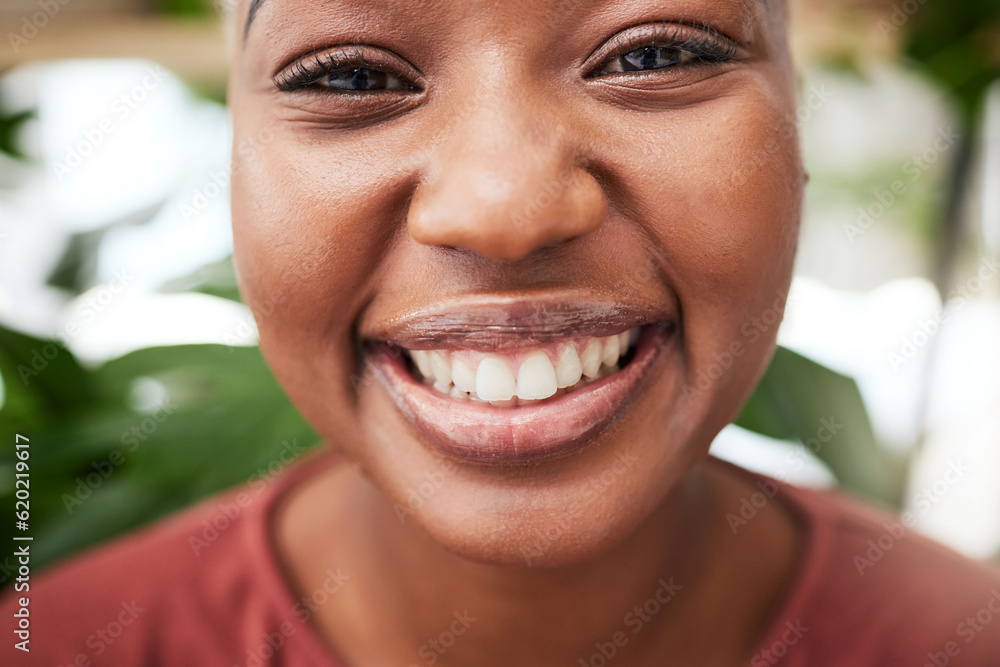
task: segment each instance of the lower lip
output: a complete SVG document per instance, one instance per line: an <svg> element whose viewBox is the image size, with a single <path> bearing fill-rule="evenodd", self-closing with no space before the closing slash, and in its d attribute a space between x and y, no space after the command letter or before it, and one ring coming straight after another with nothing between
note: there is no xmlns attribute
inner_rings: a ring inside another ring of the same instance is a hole
<svg viewBox="0 0 1000 667"><path fill-rule="evenodd" d="M572 454L582 449L619 418L640 388L670 339L674 327L667 325L650 325L643 328L632 361L619 371L567 394L535 405L511 408L500 408L485 404L454 399L440 393L414 379L397 348L380 345L374 348L370 360L377 375L400 411L426 442L444 454L470 463L507 466L527 464Z"/></svg>

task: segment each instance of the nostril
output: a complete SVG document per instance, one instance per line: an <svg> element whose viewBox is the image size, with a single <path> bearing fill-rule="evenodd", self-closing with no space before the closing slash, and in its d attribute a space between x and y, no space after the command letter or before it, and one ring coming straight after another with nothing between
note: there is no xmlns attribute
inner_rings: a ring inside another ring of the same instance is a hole
<svg viewBox="0 0 1000 667"><path fill-rule="evenodd" d="M498 174L494 164L488 169L458 169L463 165L455 164L438 172L435 177L418 185L410 202L407 223L411 237L420 244L466 249L499 261L516 261L543 247L572 239L598 229L606 218L608 205L603 189L591 173L580 167L542 168L521 163L518 173Z"/></svg>

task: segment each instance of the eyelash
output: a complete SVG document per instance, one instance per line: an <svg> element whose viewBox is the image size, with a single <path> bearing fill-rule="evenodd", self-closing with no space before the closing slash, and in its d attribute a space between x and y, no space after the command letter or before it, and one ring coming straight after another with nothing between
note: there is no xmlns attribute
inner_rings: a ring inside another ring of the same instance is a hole
<svg viewBox="0 0 1000 667"><path fill-rule="evenodd" d="M277 88L284 92L293 92L311 87L325 77L348 70L363 69L389 74L398 78L412 91L419 90L413 83L408 83L405 76L392 73L392 69L383 62L377 62L367 58L359 48L352 53L315 51L296 60L273 77L273 81ZM332 89L329 92L339 92Z"/></svg>
<svg viewBox="0 0 1000 667"><path fill-rule="evenodd" d="M682 24L664 22L648 25L644 31L634 31L630 34L620 34L610 40L605 48L600 49L606 53L597 66L592 68L585 78L595 78L609 74L604 70L616 60L639 49L646 47L659 47L689 53L694 58L693 62L674 66L665 69L675 69L710 64L719 64L729 62L738 54L739 48L733 41L712 28L697 24ZM635 72L630 74L647 74L658 70L649 70L645 72Z"/></svg>
<svg viewBox="0 0 1000 667"><path fill-rule="evenodd" d="M605 71L615 60L644 47L672 49L690 54L694 60L662 69L678 69L729 62L737 55L738 47L729 39L710 27L692 24L673 24L664 22L650 25L643 34L620 34L612 39L602 51L608 52L597 67L592 68L585 78L594 78L623 73ZM274 76L273 81L277 88L284 92L293 92L310 88L325 77L350 70L365 69L397 77L406 86L406 90L388 92L415 92L420 89L401 75L395 73L384 63L371 60L358 48L351 53L315 51L294 61ZM356 92L331 89L323 91L332 94L358 94ZM625 73L629 75L642 74L646 75L659 71L655 69Z"/></svg>

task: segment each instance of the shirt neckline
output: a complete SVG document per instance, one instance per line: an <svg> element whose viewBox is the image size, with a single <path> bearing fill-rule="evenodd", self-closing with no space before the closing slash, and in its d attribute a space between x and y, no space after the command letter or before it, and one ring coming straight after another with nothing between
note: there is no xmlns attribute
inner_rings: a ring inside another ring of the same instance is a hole
<svg viewBox="0 0 1000 667"><path fill-rule="evenodd" d="M274 534L275 516L282 500L303 482L327 468L345 460L342 454L321 444L323 451L311 452L295 463L282 477L260 505L251 527L250 541L253 547L248 552L255 555L260 554L262 558L254 557L255 565L262 575L260 579L266 588L273 603L273 608L283 621L289 621L296 630L288 640L295 643L308 657L308 664L318 667L349 667L335 647L329 644L310 620L304 621L295 614L295 608L302 603L294 597L294 588L290 574L280 558Z"/></svg>
<svg viewBox="0 0 1000 667"><path fill-rule="evenodd" d="M283 621L289 621L296 630L297 644L316 667L349 667L335 648L325 640L313 623L299 619L293 611L299 602L294 598L291 580L279 556L273 529L276 512L285 496L302 482L332 465L347 461L341 453L321 445L325 450L308 454L285 473L259 505L249 529L250 553L263 556L253 558L255 567L261 575L260 580L267 589L275 611ZM757 473L710 455L711 459L729 468L752 482L767 481L778 485L778 493L774 496L792 514L801 531L795 569L766 629L761 635L750 656L757 656L782 639L787 623L803 617L828 560L833 532L829 522L819 519L820 510L811 503L803 491L791 485Z"/></svg>
<svg viewBox="0 0 1000 667"><path fill-rule="evenodd" d="M766 630L762 633L753 650L747 658L751 660L776 644L785 642L782 637L787 631L786 623L794 623L804 618L830 559L834 531L831 522L825 519L824 510L809 498L809 491L767 476L743 468L713 456L711 458L752 482L768 482L776 484L778 489L775 498L790 512L800 531L799 547L796 556L796 565L781 600L776 606Z"/></svg>

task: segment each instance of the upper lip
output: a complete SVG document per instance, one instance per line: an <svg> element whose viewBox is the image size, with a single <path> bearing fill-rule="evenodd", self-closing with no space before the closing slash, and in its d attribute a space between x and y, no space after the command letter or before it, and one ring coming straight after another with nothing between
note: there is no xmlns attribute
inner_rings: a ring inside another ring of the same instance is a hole
<svg viewBox="0 0 1000 667"><path fill-rule="evenodd" d="M369 322L362 320L360 331L362 338L388 342L409 349L471 349L485 352L551 343L570 337L604 337L647 324L676 322L676 309L660 304L608 300L568 293L549 293L543 296L468 296L414 309L398 315Z"/></svg>

